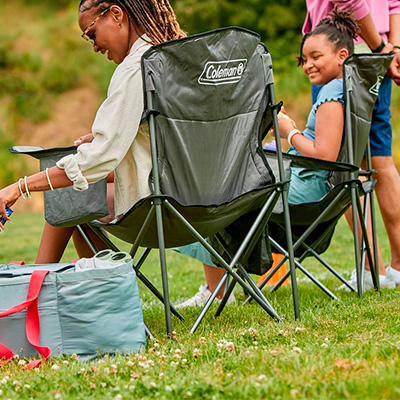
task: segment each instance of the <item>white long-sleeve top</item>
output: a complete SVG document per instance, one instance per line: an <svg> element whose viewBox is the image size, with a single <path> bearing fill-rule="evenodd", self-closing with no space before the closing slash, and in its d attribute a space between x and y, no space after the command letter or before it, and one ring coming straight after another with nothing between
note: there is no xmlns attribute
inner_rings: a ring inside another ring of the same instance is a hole
<svg viewBox="0 0 400 400"><path fill-rule="evenodd" d="M151 159L148 123L140 124L144 106L142 85L141 56L150 46L147 42L139 38L133 45L128 55L116 69L111 79L106 99L98 110L92 128L94 138L92 142L79 145L76 155L68 155L56 163L58 167L65 170L66 175L73 183L74 190L86 190L89 184L96 182L106 177L110 172L115 171L115 215L119 216L127 212L134 203L150 194L148 180L151 169Z"/></svg>

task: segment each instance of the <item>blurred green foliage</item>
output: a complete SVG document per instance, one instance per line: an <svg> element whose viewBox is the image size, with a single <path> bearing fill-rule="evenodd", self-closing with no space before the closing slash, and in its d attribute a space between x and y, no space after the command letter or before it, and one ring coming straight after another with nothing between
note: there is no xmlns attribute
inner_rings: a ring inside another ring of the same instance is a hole
<svg viewBox="0 0 400 400"><path fill-rule="evenodd" d="M0 173L0 186L15 180L15 174L19 175L23 173L22 157L10 157L6 149L16 143L20 121L27 119L34 122L40 122L51 116L54 100L64 92L89 82L95 82L104 96L115 65L107 61L105 57L94 54L90 45L81 39L77 19L79 0L12 0L12 2L2 2L0 6L0 143L2 144L0 160L3 166ZM306 13L305 0L170 0L182 27L189 35L225 26L241 26L257 32L272 54L276 86L277 99L284 99L287 104L296 105L298 111L307 108L301 99L308 98L309 83L301 69L296 67L296 59L301 40L301 29ZM400 124L394 112L394 124Z"/></svg>
<svg viewBox="0 0 400 400"><path fill-rule="evenodd" d="M300 69L296 69L296 58L301 40L301 29L306 13L306 5L304 0L246 0L220 0L216 1L208 0L203 1L193 0L171 0L183 29L190 34L201 32L225 26L241 26L252 30L260 34L262 40L267 46L272 55L275 74L282 92L289 94L302 89L308 84ZM280 79L283 75L287 79Z"/></svg>

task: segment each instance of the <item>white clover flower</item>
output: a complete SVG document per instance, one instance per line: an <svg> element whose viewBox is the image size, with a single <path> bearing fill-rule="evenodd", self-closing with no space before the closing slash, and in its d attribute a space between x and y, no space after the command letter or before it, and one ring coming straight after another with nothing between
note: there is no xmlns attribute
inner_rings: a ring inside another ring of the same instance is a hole
<svg viewBox="0 0 400 400"><path fill-rule="evenodd" d="M159 379L164 379L165 375L164 373L160 373L159 375Z"/></svg>
<svg viewBox="0 0 400 400"><path fill-rule="evenodd" d="M104 388L108 385L104 382L100 382L100 385Z"/></svg>
<svg viewBox="0 0 400 400"><path fill-rule="evenodd" d="M301 353L302 352L301 348L297 347L294 347L292 351L296 353Z"/></svg>
<svg viewBox="0 0 400 400"><path fill-rule="evenodd" d="M195 348L193 350L193 357L196 358L200 356L201 356L201 351L199 349Z"/></svg>
<svg viewBox="0 0 400 400"><path fill-rule="evenodd" d="M117 400L122 400L123 396L121 394L117 394L114 399Z"/></svg>
<svg viewBox="0 0 400 400"><path fill-rule="evenodd" d="M149 386L153 388L155 388L157 386L155 382L154 383L153 381L149 383Z"/></svg>
<svg viewBox="0 0 400 400"><path fill-rule="evenodd" d="M205 337L200 337L199 342L199 343L203 345L207 343L207 341Z"/></svg>
<svg viewBox="0 0 400 400"><path fill-rule="evenodd" d="M226 345L226 350L229 351L233 351L235 348L235 346L233 342L227 342Z"/></svg>
<svg viewBox="0 0 400 400"><path fill-rule="evenodd" d="M254 328L249 328L248 331L250 335L254 338L258 336L258 334L257 330L253 329Z"/></svg>
<svg viewBox="0 0 400 400"><path fill-rule="evenodd" d="M187 364L188 360L184 358L185 359L182 359L181 363L183 364Z"/></svg>
<svg viewBox="0 0 400 400"><path fill-rule="evenodd" d="M68 366L69 365L69 361L68 360L64 360L63 363L64 365Z"/></svg>
<svg viewBox="0 0 400 400"><path fill-rule="evenodd" d="M26 361L21 359L21 360L18 361L18 365L25 365L26 363Z"/></svg>
<svg viewBox="0 0 400 400"><path fill-rule="evenodd" d="M328 344L324 342L324 343L321 344L321 347L328 347Z"/></svg>
<svg viewBox="0 0 400 400"><path fill-rule="evenodd" d="M60 367L56 364L55 364L53 365L52 365L51 369L54 370L59 370Z"/></svg>
<svg viewBox="0 0 400 400"><path fill-rule="evenodd" d="M129 367L133 367L134 365L134 363L133 362L129 360L130 361L127 361L126 365Z"/></svg>

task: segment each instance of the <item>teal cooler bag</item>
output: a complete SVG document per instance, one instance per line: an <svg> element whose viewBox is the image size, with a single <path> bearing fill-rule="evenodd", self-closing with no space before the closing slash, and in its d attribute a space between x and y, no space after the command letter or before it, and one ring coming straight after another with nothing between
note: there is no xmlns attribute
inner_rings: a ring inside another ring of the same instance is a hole
<svg viewBox="0 0 400 400"><path fill-rule="evenodd" d="M6 358L13 353L30 357L37 355L37 351L45 358L64 354L77 354L83 359L93 358L104 353L124 353L135 352L145 345L145 331L136 275L131 262L107 269L91 269L75 272L74 264L22 265L0 265L0 320L0 358Z"/></svg>

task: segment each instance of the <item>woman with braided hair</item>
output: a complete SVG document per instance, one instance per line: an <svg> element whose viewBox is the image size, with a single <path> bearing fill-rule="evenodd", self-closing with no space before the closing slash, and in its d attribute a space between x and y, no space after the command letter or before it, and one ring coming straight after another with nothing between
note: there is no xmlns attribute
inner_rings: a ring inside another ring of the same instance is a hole
<svg viewBox="0 0 400 400"><path fill-rule="evenodd" d="M185 33L180 28L173 10L168 0L80 0L78 21L82 32L81 36L93 45L93 50L104 54L118 65L111 79L106 99L99 108L92 126L92 133L84 136L74 142L78 145L77 154L64 157L53 168L24 178L0 191L0 214L7 222L5 207L13 205L21 196L25 199L30 198L30 192L50 190L73 185L75 190L86 190L90 184L109 176L108 195L110 214L108 220L118 218L128 211L138 200L150 194L148 179L151 169L151 162L149 132L147 123L140 124L144 106L142 87L141 56L151 45L184 37ZM59 261L71 236L74 235L74 243L80 257L90 257L92 254L74 227L68 228L57 228L46 223L36 262L41 263L53 263ZM0 231L5 228L0 222Z"/></svg>

